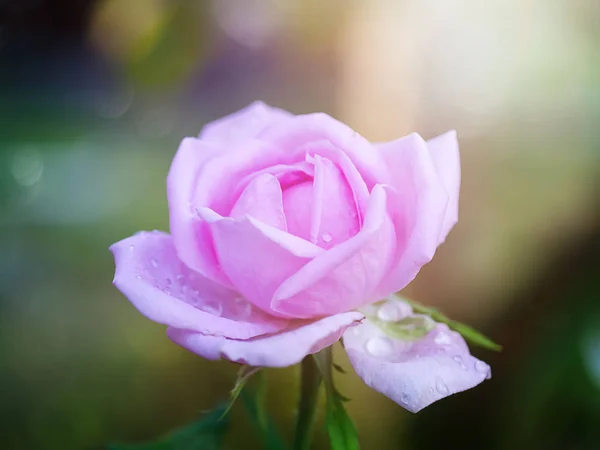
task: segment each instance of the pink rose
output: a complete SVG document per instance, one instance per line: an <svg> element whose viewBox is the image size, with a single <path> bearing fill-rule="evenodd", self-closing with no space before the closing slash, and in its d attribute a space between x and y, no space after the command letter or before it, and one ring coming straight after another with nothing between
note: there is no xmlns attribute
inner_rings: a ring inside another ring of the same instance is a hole
<svg viewBox="0 0 600 450"><path fill-rule="evenodd" d="M351 129L325 114L294 115L256 102L241 111L206 125L198 138L184 138L173 161L167 181L171 234L144 231L111 246L117 264L114 283L147 318L168 326L167 334L174 342L208 359L222 358L249 365L279 367L291 365L343 338L348 357L360 377L370 386L414 412L443 397L473 387L490 375L489 366L471 356L461 335L412 312L408 304L390 295L406 286L433 255L457 220L460 173L458 146L453 130L427 142L416 134L383 144L372 144ZM401 319L416 319L425 337L400 339L389 327L414 330Z"/></svg>

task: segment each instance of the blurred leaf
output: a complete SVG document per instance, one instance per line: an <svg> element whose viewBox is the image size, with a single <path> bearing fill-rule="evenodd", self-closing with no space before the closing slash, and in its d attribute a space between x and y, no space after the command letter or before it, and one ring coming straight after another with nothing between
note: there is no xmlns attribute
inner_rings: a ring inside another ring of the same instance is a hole
<svg viewBox="0 0 600 450"><path fill-rule="evenodd" d="M140 37L133 47L128 64L128 70L134 81L151 86L159 86L179 81L190 74L200 59L205 48L207 39L203 34L207 28L205 21L205 13L197 8L202 6L202 2L190 2L178 1L172 3L162 14L161 18Z"/></svg>
<svg viewBox="0 0 600 450"><path fill-rule="evenodd" d="M221 405L191 424L172 432L164 437L152 442L139 444L112 444L107 447L107 450L217 450L221 448L222 439L229 426L229 418L222 419L227 405Z"/></svg>
<svg viewBox="0 0 600 450"><path fill-rule="evenodd" d="M222 418L228 414L236 400L239 396L249 378L261 370L261 367L257 367L249 366L243 365L238 372L236 383L230 393L230 398L226 408L223 412L223 416Z"/></svg>
<svg viewBox="0 0 600 450"><path fill-rule="evenodd" d="M401 300L409 304L415 312L428 315L435 321L447 324L449 328L459 333L469 342L475 345L494 351L502 351L502 346L494 342L490 339L470 326L461 323L450 319L438 310L434 308L427 307L415 301L404 298L398 297Z"/></svg>
<svg viewBox="0 0 600 450"><path fill-rule="evenodd" d="M276 426L274 421L266 410L266 390L267 384L263 373L259 373L257 390L253 393L249 392L249 389L244 389L241 393L241 398L248 412L253 424L263 438L266 450L287 450L288 447Z"/></svg>
<svg viewBox="0 0 600 450"><path fill-rule="evenodd" d="M360 448L357 431L350 417L344 407L343 402L348 400L337 391L334 384L332 368L333 366L332 351L331 347L329 347L314 355L318 367L322 374L326 390L326 423L329 435L332 450L357 450Z"/></svg>

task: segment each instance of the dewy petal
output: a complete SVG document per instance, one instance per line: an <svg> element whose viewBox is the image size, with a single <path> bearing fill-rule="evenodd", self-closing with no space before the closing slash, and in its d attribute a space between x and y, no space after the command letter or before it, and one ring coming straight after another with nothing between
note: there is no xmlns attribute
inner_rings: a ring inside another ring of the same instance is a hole
<svg viewBox="0 0 600 450"><path fill-rule="evenodd" d="M167 192L169 208L170 229L179 258L189 267L207 277L224 285L229 285L229 280L219 271L210 233L199 219L195 211L195 207L192 201L198 178L202 171L202 167L219 153L219 149L200 140L193 138L185 138L181 143L172 163L167 179Z"/></svg>
<svg viewBox="0 0 600 450"><path fill-rule="evenodd" d="M470 355L467 345L459 334L448 329L447 325L439 324L422 339L415 342L402 341L388 337L367 318L362 324L346 332L343 337L344 346L354 369L367 385L386 396L411 412L417 412L434 402L452 394L472 388L491 376L490 366Z"/></svg>
<svg viewBox="0 0 600 450"><path fill-rule="evenodd" d="M292 118L293 114L278 108L271 107L262 102L257 101L237 112L211 122L204 126L200 135L201 139L209 141L221 141L225 142L233 140L241 140L254 137L262 130L269 125Z"/></svg>
<svg viewBox="0 0 600 450"><path fill-rule="evenodd" d="M455 130L451 130L426 142L437 171L446 190L449 196L449 201L440 236L440 243L444 241L448 233L456 223L458 219L459 193L461 177L459 147Z"/></svg>
<svg viewBox="0 0 600 450"><path fill-rule="evenodd" d="M346 329L360 323L364 316L357 312L348 312L331 316L307 323L301 323L279 333L246 340L235 340L222 337L208 336L185 330L170 328L166 332L174 342L191 351L203 357L213 360L221 358L236 362L253 366L272 367L286 367L298 363L307 355L316 353L338 341Z"/></svg>
<svg viewBox="0 0 600 450"><path fill-rule="evenodd" d="M178 258L170 236L160 232L142 232L110 246L115 258L116 268L114 284L132 303L143 315L156 322L170 326L213 335L224 336L235 339L246 339L265 334L279 331L288 326L288 322L268 315L259 310L253 309L251 304L237 293L211 281L187 268Z"/></svg>
<svg viewBox="0 0 600 450"><path fill-rule="evenodd" d="M238 199L231 212L229 217L236 218L246 215L250 215L264 223L285 231L287 228L283 207L282 192L279 182L276 177L268 173L263 173L255 177L247 186Z"/></svg>
<svg viewBox="0 0 600 450"><path fill-rule="evenodd" d="M289 317L307 318L333 314L355 308L371 300L372 293L388 270L390 262L395 250L394 233L391 222L386 213L386 195L382 186L376 185L373 191L362 229L353 237L317 256L284 281L274 294L271 309Z"/></svg>
<svg viewBox="0 0 600 450"><path fill-rule="evenodd" d="M279 285L304 265L324 250L305 240L274 227L265 224L249 216L236 219L221 216L205 207L198 211L210 228L214 237L215 246L222 268L237 290L255 305L271 314L270 304L273 294Z"/></svg>
<svg viewBox="0 0 600 450"><path fill-rule="evenodd" d="M304 145L319 141L328 141L336 147L344 151L356 167L369 188L370 189L381 180L386 172L385 163L369 142L346 125L324 113L315 113L295 116L289 120L278 122L266 128L257 136L261 139L267 140L279 148L291 149L298 148Z"/></svg>
<svg viewBox="0 0 600 450"><path fill-rule="evenodd" d="M375 146L386 162L389 169L388 181L392 188L387 188L388 198L388 213L394 222L397 244L397 250L391 272L385 278L378 290L380 299L405 287L416 275L422 266L432 259L438 245L449 199L447 193L433 162L425 141L418 134L414 133L401 139Z"/></svg>
<svg viewBox="0 0 600 450"><path fill-rule="evenodd" d="M340 171L331 161L316 154L314 158L315 173L313 187L312 216L312 223L310 235L311 242L316 243L321 247L328 248L340 244L356 234L360 228L359 217L352 190Z"/></svg>

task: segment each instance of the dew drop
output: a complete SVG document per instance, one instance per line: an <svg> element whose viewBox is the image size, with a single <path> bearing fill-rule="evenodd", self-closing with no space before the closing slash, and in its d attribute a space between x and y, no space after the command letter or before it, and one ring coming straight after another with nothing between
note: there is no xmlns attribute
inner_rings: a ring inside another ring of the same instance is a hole
<svg viewBox="0 0 600 450"><path fill-rule="evenodd" d="M135 248L136 247L132 244L131 245L130 243L129 248L132 252Z"/></svg>
<svg viewBox="0 0 600 450"><path fill-rule="evenodd" d="M428 390L429 393L432 394L436 391L434 389L433 387L429 387Z"/></svg>
<svg viewBox="0 0 600 450"><path fill-rule="evenodd" d="M236 307L236 311L238 319L242 320L246 319L250 317L252 313L252 304L242 297L235 298Z"/></svg>
<svg viewBox="0 0 600 450"><path fill-rule="evenodd" d="M208 303L200 305L200 309L205 312L211 314L215 316L221 316L221 315L223 311L222 305L219 303L213 302L215 303Z"/></svg>
<svg viewBox="0 0 600 450"><path fill-rule="evenodd" d="M180 274L176 275L176 280L180 282L184 280L184 278L185 278L183 274Z"/></svg>
<svg viewBox="0 0 600 450"><path fill-rule="evenodd" d="M488 365L482 361L478 360L477 360L475 364L475 370L478 372L482 373L486 373L488 370Z"/></svg>
<svg viewBox="0 0 600 450"><path fill-rule="evenodd" d="M165 278L165 284L168 286L172 285L172 281L171 278L167 278L169 277Z"/></svg>
<svg viewBox="0 0 600 450"><path fill-rule="evenodd" d="M395 322L401 319L401 315L399 310L393 302L387 302L378 309L377 314L377 318L385 322Z"/></svg>
<svg viewBox="0 0 600 450"><path fill-rule="evenodd" d="M436 388L439 393L443 395L445 395L449 393L449 390L447 386L442 380L438 380L436 384Z"/></svg>
<svg viewBox="0 0 600 450"><path fill-rule="evenodd" d="M462 357L459 355L454 355L452 359L456 362L458 363L462 363Z"/></svg>
<svg viewBox="0 0 600 450"><path fill-rule="evenodd" d="M382 337L373 337L366 342L366 348L367 352L376 357L385 357L390 356L393 352L393 348L392 344L388 338Z"/></svg>
<svg viewBox="0 0 600 450"><path fill-rule="evenodd" d="M151 262L152 267L157 268L158 268L159 264L157 260L154 258L152 258L150 262Z"/></svg>
<svg viewBox="0 0 600 450"><path fill-rule="evenodd" d="M453 342L449 334L444 332L440 332L435 336L434 340L436 344L441 345L449 345Z"/></svg>
<svg viewBox="0 0 600 450"><path fill-rule="evenodd" d="M404 392L402 394L401 392L401 397L400 399L403 404L408 405L410 400L410 395Z"/></svg>
<svg viewBox="0 0 600 450"><path fill-rule="evenodd" d="M143 277L139 274L137 274L136 277L138 280L141 280L142 278Z"/></svg>
<svg viewBox="0 0 600 450"><path fill-rule="evenodd" d="M332 240L333 239L331 234L327 232L324 232L321 237L322 237L322 240L326 243L330 243Z"/></svg>

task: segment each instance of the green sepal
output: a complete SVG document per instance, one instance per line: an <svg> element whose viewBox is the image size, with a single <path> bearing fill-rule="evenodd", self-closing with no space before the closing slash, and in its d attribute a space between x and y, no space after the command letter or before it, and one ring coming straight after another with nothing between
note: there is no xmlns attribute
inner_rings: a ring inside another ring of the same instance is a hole
<svg viewBox="0 0 600 450"><path fill-rule="evenodd" d="M258 367L243 365L238 372L237 378L235 384L233 388L230 392L230 396L226 407L222 415L221 419L225 417L230 411L243 389L246 383L250 377L260 371L262 367Z"/></svg>
<svg viewBox="0 0 600 450"><path fill-rule="evenodd" d="M481 333L469 326L449 318L442 313L437 309L425 306L415 301L395 296L401 301L408 303L412 308L414 312L430 316L434 321L446 324L451 329L459 333L467 341L472 344L494 351L501 351L503 347Z"/></svg>
<svg viewBox="0 0 600 450"><path fill-rule="evenodd" d="M360 446L358 439L358 434L355 425L345 409L343 402L349 400L338 392L335 386L333 378L333 369L332 348L328 347L313 356L322 375L326 391L326 423L332 450L359 450Z"/></svg>

